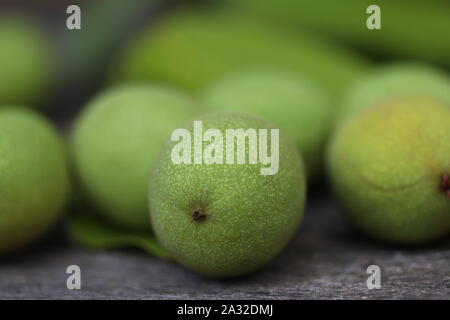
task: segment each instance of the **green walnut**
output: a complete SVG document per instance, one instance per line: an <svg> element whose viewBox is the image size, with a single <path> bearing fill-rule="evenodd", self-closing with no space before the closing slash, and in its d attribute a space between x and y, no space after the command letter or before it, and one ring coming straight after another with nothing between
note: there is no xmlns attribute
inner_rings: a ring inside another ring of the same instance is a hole
<svg viewBox="0 0 450 320"><path fill-rule="evenodd" d="M293 143L280 131L264 120L252 116L235 113L213 113L186 127L181 139L174 131L172 138L166 146L154 171L150 186L150 213L153 229L158 240L180 264L196 272L213 277L231 277L248 273L261 267L278 254L292 237L302 218L305 199L305 180L301 157ZM274 168L278 158L278 169L266 172L268 167ZM185 142L188 147L181 150L177 147ZM268 152L272 161L267 161Z"/></svg>
<svg viewBox="0 0 450 320"><path fill-rule="evenodd" d="M268 24L265 20L258 19L253 15L247 15L229 10L195 10L179 10L165 15L148 28L144 28L124 49L113 66L113 79L117 81L157 81L185 88L197 93L204 89L211 82L229 73L245 68L258 66L281 67L301 72L321 85L333 94L340 95L342 90L364 72L368 64L364 59L340 47L328 43L313 35L301 30L294 32Z"/></svg>
<svg viewBox="0 0 450 320"><path fill-rule="evenodd" d="M129 85L110 89L89 103L75 124L72 139L72 152L79 185L88 199L106 218L120 226L132 229L149 229L148 206L148 182L150 170L156 159L164 143L168 139L172 130L194 117L197 107L189 97L173 89L149 85Z"/></svg>
<svg viewBox="0 0 450 320"><path fill-rule="evenodd" d="M48 92L53 81L54 73L54 52L49 40L44 32L37 23L24 16L2 14L0 17L0 105L11 104L15 105L19 104L36 106L40 104Z"/></svg>
<svg viewBox="0 0 450 320"><path fill-rule="evenodd" d="M433 98L417 95L410 95L387 100L376 106L368 108L345 121L338 130L330 146L328 161L330 175L336 195L348 215L358 228L369 235L384 241L402 244L419 244L446 236L450 230L450 106Z"/></svg>
<svg viewBox="0 0 450 320"><path fill-rule="evenodd" d="M22 108L5 106L0 111L0 236L0 255L12 253L30 244L46 232L57 220L63 212L63 208L68 198L70 188L67 161L64 146L61 139L48 122L33 112Z"/></svg>
<svg viewBox="0 0 450 320"><path fill-rule="evenodd" d="M348 90L337 116L338 121L346 119L349 116L383 99L391 99L396 96L408 94L421 94L431 96L444 102L450 104L450 79L446 73L427 65L415 63L396 63L390 65L384 66L374 70L365 77L354 83Z"/></svg>
<svg viewBox="0 0 450 320"><path fill-rule="evenodd" d="M301 152L303 157L308 175L313 178L320 174L323 155L323 148L330 128L332 112L327 94L308 80L297 74L278 70L258 69L253 69L230 75L214 83L204 94L205 106L212 110L223 110L240 111L260 116L273 122L283 128L288 135L290 135Z"/></svg>

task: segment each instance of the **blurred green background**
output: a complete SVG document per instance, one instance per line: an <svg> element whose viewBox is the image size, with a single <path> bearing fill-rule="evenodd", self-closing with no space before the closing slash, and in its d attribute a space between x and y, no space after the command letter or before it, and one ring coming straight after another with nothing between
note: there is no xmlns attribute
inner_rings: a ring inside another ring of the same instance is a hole
<svg viewBox="0 0 450 320"><path fill-rule="evenodd" d="M210 84L233 72L259 67L289 71L317 87L329 103L322 136L314 140L312 163L320 167L323 146L333 126L338 120L379 96L395 91L423 91L449 102L448 73L450 66L450 2L443 0L345 0L212 0L208 1L120 0L86 0L82 1L50 0L8 0L0 2L0 105L23 105L32 107L49 116L64 131L69 129L75 116L94 95L116 84L142 82L162 84L181 89L200 99ZM81 9L81 30L68 30L66 26L67 6L77 4ZM366 25L368 6L374 4L381 7L381 30L369 30ZM360 96L347 97L350 91L361 92Z"/></svg>
<svg viewBox="0 0 450 320"><path fill-rule="evenodd" d="M250 64L277 65L290 68L305 74L327 89L337 100L347 86L378 65L393 61L405 60L430 64L447 71L450 66L450 42L447 37L450 30L450 2L442 0L407 0L384 1L349 0L344 2L329 0L221 0L199 1L125 0L101 0L67 1L63 0L17 1L6 0L0 3L2 19L20 14L29 18L44 31L48 45L46 58L54 63L42 60L42 65L47 64L49 72L31 75L43 79L22 95L29 95L24 103L45 106L41 109L58 119L69 119L92 94L102 88L118 81L161 81L197 91L206 83L224 73ZM82 30L67 30L65 23L67 18L66 9L69 4L79 4L82 11ZM381 8L382 30L368 30L366 26L368 4L378 4ZM120 60L125 55L129 55L132 62ZM187 14L181 11L186 7L191 11ZM137 44L137 38L147 38ZM16 103L12 97L7 103ZM12 64L2 61L6 65Z"/></svg>

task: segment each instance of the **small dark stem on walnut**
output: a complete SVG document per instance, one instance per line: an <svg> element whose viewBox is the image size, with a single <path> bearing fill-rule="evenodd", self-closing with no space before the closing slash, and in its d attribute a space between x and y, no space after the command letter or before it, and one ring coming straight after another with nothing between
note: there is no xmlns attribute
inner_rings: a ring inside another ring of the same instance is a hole
<svg viewBox="0 0 450 320"><path fill-rule="evenodd" d="M195 210L192 215L192 216L194 220L194 221L199 222L206 220L207 217L205 213L204 213L200 210Z"/></svg>
<svg viewBox="0 0 450 320"><path fill-rule="evenodd" d="M440 189L445 193L446 193L449 198L450 198L450 174L444 174L442 177L440 185Z"/></svg>

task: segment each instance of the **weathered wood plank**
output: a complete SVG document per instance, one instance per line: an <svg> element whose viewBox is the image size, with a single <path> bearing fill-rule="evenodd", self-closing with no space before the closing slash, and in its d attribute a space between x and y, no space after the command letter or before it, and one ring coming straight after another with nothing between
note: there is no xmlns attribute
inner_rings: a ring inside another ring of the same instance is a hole
<svg viewBox="0 0 450 320"><path fill-rule="evenodd" d="M64 241L46 243L11 259L0 261L0 298L77 299L263 299L371 299L377 298L391 299L422 298L450 299L450 242L446 241L427 247L413 249L389 248L369 241L356 234L341 216L329 198L317 198L312 201L303 225L297 236L284 252L264 269L252 275L233 280L221 281L208 279L185 270L173 263L159 260L139 251L91 252ZM82 272L82 290L69 291L66 287L66 267L72 264L80 265ZM369 291L366 286L366 267L371 264L380 265L382 272L382 289Z"/></svg>

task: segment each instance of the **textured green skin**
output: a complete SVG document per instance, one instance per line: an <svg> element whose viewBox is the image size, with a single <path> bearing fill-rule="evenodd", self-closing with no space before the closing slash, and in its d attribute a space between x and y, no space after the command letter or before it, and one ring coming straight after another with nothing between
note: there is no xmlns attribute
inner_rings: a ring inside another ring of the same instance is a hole
<svg viewBox="0 0 450 320"><path fill-rule="evenodd" d="M410 96L387 101L375 108L369 108L352 117L341 126L331 144L328 161L332 183L336 194L351 220L363 231L376 238L387 241L404 244L413 244L427 242L444 236L450 232L450 198L439 188L441 177L450 173L450 107L435 100L419 96Z"/></svg>
<svg viewBox="0 0 450 320"><path fill-rule="evenodd" d="M113 89L99 96L90 103L77 121L73 132L72 147L75 165L80 185L95 206L110 220L121 226L136 229L149 228L148 207L148 182L150 169L157 157L164 143L170 135L173 129L190 120L196 113L197 109L190 99L177 91L166 88L147 85L134 85Z"/></svg>
<svg viewBox="0 0 450 320"><path fill-rule="evenodd" d="M59 217L68 197L70 187L69 182L66 154L61 140L55 131L44 119L32 112L19 108L6 107L0 110L0 255L8 254L30 244L49 229Z"/></svg>
<svg viewBox="0 0 450 320"><path fill-rule="evenodd" d="M427 65L408 63L397 63L376 69L350 87L346 96L338 113L337 120L341 121L351 115L373 104L382 99L390 99L398 95L411 94L422 94L431 96L441 100L445 103L450 104L450 79L446 73Z"/></svg>
<svg viewBox="0 0 450 320"><path fill-rule="evenodd" d="M150 213L153 227L157 238L179 263L192 270L212 277L230 277L248 273L262 266L279 253L293 235L299 224L303 213L305 198L305 184L301 158L293 145L280 130L280 168L277 174L269 176L260 176L260 165L192 165L176 165L171 161L170 154L174 143L169 142L154 173L150 190ZM220 113L207 116L203 120L203 129L212 128L272 128L266 121L249 116L229 113ZM207 216L205 221L193 221L192 212L199 208L205 211Z"/></svg>
<svg viewBox="0 0 450 320"><path fill-rule="evenodd" d="M5 14L0 16L0 105L13 104L36 105L40 103L48 91L52 81L53 73L53 53L48 40L36 24L24 17L14 16L7 16Z"/></svg>
<svg viewBox="0 0 450 320"><path fill-rule="evenodd" d="M332 111L326 93L307 80L294 74L281 71L259 69L257 70L245 71L228 76L212 85L206 92L204 98L206 107L212 110L222 110L239 111L257 115L271 121L285 129L299 148L305 161L305 165L309 176L315 178L320 172L323 157L323 147L330 128Z"/></svg>
<svg viewBox="0 0 450 320"><path fill-rule="evenodd" d="M362 74L367 64L363 59L341 48L329 44L305 32L290 33L283 28L278 29L254 18L223 11L180 11L166 16L155 26L143 30L125 50L114 66L114 79L124 81L162 81L198 92L211 82L227 73L247 67L256 66L279 66L301 72L316 81L334 94L338 94L353 80Z"/></svg>

